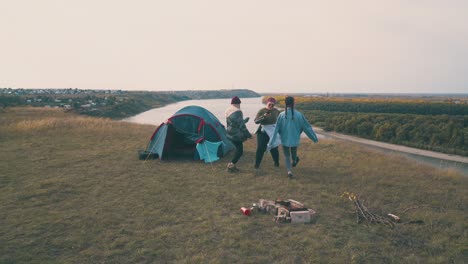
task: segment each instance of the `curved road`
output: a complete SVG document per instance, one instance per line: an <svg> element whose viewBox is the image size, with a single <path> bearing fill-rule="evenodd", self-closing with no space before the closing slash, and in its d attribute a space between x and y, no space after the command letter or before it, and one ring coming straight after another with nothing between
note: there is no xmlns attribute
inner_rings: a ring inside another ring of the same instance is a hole
<svg viewBox="0 0 468 264"><path fill-rule="evenodd" d="M411 154L428 157L439 159L463 163L468 164L468 157L459 156L425 150L418 149L404 146L387 143L380 142L356 137L337 133L333 132L326 132L320 128L315 127L313 128L316 133L327 137L356 142L358 143L372 146Z"/></svg>

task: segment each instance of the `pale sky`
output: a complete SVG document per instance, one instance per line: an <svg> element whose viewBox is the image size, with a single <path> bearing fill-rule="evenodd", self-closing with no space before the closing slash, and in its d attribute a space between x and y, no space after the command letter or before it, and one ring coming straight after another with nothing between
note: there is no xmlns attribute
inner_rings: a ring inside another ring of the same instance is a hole
<svg viewBox="0 0 468 264"><path fill-rule="evenodd" d="M402 93L468 93L468 1L463 0L278 0L67 0L0 0L0 88L65 88L143 90L209 90L243 88L259 92Z"/></svg>

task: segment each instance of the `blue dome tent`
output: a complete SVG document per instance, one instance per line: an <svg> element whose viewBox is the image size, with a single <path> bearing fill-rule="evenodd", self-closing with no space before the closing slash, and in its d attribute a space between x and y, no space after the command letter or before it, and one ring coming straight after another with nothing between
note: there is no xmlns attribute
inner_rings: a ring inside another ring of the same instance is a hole
<svg viewBox="0 0 468 264"><path fill-rule="evenodd" d="M144 155L139 157L145 159L149 157L157 158L166 160L183 157L198 160L202 159L208 163L218 160L234 148L233 144L227 139L225 128L215 116L205 108L197 106L187 106L178 111L165 122L156 129L151 138Z"/></svg>

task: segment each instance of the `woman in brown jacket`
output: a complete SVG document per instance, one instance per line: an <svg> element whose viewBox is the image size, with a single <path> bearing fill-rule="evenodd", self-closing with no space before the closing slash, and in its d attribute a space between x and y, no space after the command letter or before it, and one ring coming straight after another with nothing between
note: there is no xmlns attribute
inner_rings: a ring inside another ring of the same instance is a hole
<svg viewBox="0 0 468 264"><path fill-rule="evenodd" d="M254 121L255 123L260 125L256 132L257 138L257 146L256 153L255 168L258 169L262 161L264 154L267 150L267 146L273 133L275 129L277 119L280 113L278 109L274 107L277 101L272 97L268 98L266 103L266 107L259 110ZM279 166L279 159L278 144L273 144L273 147L270 149L270 153L273 159L275 168Z"/></svg>

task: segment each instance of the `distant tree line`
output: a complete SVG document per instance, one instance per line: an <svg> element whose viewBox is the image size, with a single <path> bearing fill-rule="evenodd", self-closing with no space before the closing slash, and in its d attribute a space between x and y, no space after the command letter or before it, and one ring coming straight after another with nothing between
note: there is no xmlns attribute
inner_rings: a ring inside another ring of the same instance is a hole
<svg viewBox="0 0 468 264"><path fill-rule="evenodd" d="M311 123L322 128L326 131L334 131L364 138L446 153L468 156L468 105L444 103L423 102L419 107L417 102L407 103L403 102L354 102L333 102L319 102L315 99L309 102L300 99L296 107L302 110Z"/></svg>
<svg viewBox="0 0 468 264"><path fill-rule="evenodd" d="M390 113L405 114L428 115L468 115L468 104L443 103L427 102L416 102L412 101L408 102L381 101L377 102L367 102L345 101L315 101L312 103L299 103L298 105L301 109L310 110L317 110L335 112L346 112L369 113Z"/></svg>
<svg viewBox="0 0 468 264"><path fill-rule="evenodd" d="M10 96L0 95L0 107L9 107L18 106L26 104L26 100L22 98L19 96Z"/></svg>

